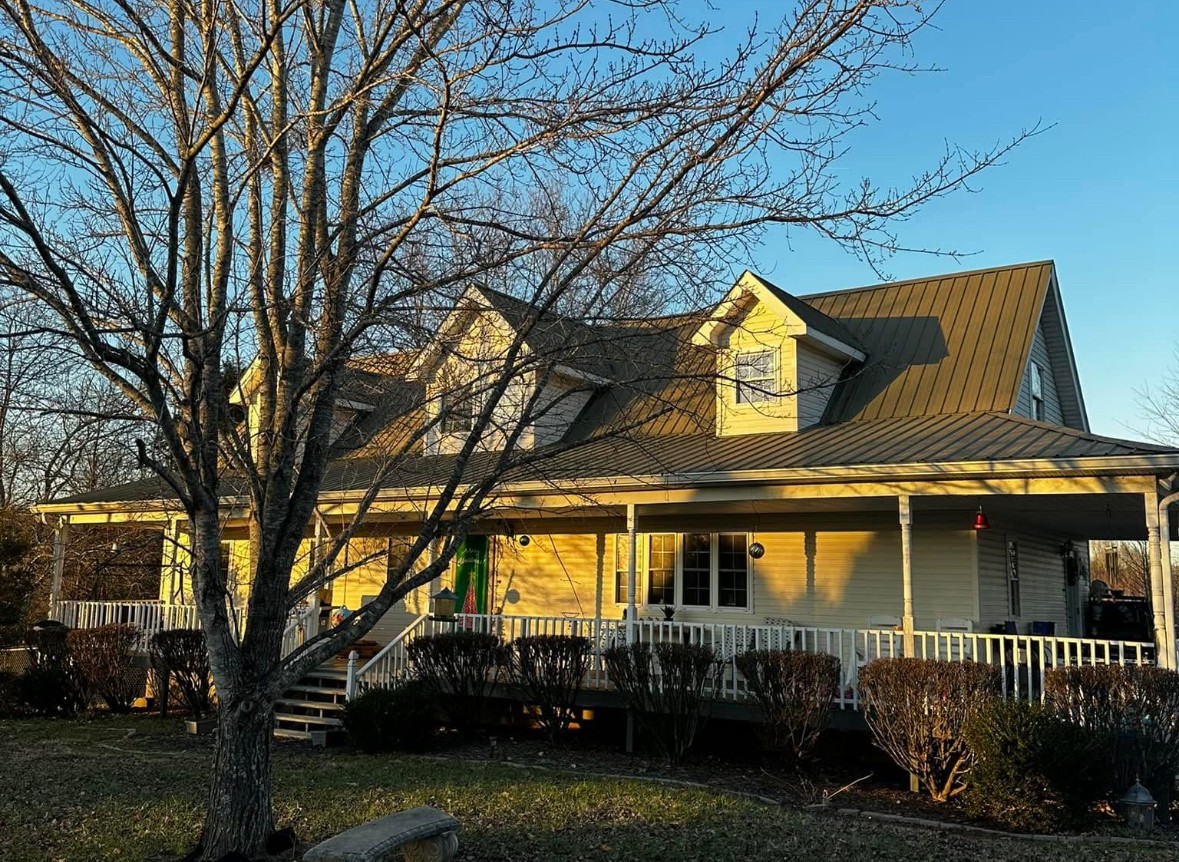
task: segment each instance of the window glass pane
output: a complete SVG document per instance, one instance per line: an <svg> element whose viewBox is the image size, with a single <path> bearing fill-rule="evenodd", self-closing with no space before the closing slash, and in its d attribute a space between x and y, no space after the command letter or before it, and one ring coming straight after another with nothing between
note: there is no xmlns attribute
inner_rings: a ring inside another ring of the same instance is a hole
<svg viewBox="0 0 1179 862"><path fill-rule="evenodd" d="M621 604L627 604L629 600L628 590L629 570L629 534L615 534L615 602Z"/></svg>
<svg viewBox="0 0 1179 862"><path fill-rule="evenodd" d="M705 533L684 534L682 603L686 606L709 606L711 602L711 548L710 535Z"/></svg>
<svg viewBox="0 0 1179 862"><path fill-rule="evenodd" d="M735 399L738 404L758 403L773 399L776 389L774 352L770 351L741 354L736 357L735 368Z"/></svg>
<svg viewBox="0 0 1179 862"><path fill-rule="evenodd" d="M749 607L747 538L745 534L721 534L718 538L718 606L729 608L745 608Z"/></svg>
<svg viewBox="0 0 1179 862"><path fill-rule="evenodd" d="M648 604L659 605L675 605L675 536L671 534L657 534L649 536L648 555Z"/></svg>

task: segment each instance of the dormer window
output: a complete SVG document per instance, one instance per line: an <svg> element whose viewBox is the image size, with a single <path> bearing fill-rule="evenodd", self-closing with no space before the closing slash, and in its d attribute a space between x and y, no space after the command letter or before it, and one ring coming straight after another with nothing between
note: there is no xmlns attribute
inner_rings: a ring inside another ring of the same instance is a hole
<svg viewBox="0 0 1179 862"><path fill-rule="evenodd" d="M736 358L734 371L735 385L735 403L741 405L764 403L777 398L777 366L775 350L739 353Z"/></svg>
<svg viewBox="0 0 1179 862"><path fill-rule="evenodd" d="M442 400L442 434L465 434L473 431L478 411L478 405L474 397L463 393L445 394Z"/></svg>

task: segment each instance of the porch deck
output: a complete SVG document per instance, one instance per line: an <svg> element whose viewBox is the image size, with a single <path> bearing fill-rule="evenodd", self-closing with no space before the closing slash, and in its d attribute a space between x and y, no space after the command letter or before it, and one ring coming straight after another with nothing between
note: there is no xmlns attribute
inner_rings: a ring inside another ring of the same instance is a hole
<svg viewBox="0 0 1179 862"><path fill-rule="evenodd" d="M589 638L593 658L583 686L589 690L606 690L611 684L603 653L610 646L632 642L660 643L665 642L695 643L713 646L720 664L710 695L721 700L742 701L749 697L744 678L736 667L736 656L753 649L783 649L833 655L840 660L840 682L832 697L840 708L860 709L858 669L874 659L904 657L905 636L900 630L823 628L800 625L721 624L648 620L589 619L560 617L460 614L449 622L420 616L369 661L350 663L348 691L351 697L370 688L392 688L411 675L406 645L417 637L457 630L491 633L508 642L520 637L539 635L571 635ZM1155 663L1155 646L1150 643L1050 636L992 634L952 631L914 631L912 655L919 658L979 662L999 667L1003 696L1042 700L1044 671L1055 667L1097 665L1142 665Z"/></svg>
<svg viewBox="0 0 1179 862"><path fill-rule="evenodd" d="M901 630L874 628L850 629L788 624L721 624L680 621L601 619L555 616L458 614L452 621L419 616L370 660L349 662L347 689L350 697L372 688L393 688L412 674L406 646L417 637L458 630L495 634L506 642L533 635L575 635L590 639L592 660L583 685L588 690L606 691L611 685L603 654L608 647L629 642L706 644L715 649L720 665L710 695L721 700L739 702L748 699L746 684L736 665L736 656L753 649L783 649L833 655L840 660L840 682L832 697L841 709L860 709L858 670L873 659L905 656L905 636ZM911 655L919 658L979 662L998 667L1004 696L1041 700L1045 670L1063 666L1155 664L1156 654L1153 643L1085 638L915 630ZM140 631L140 649L145 650L152 634L163 630L200 627L195 606L150 601L96 602L61 601L54 607L54 617L72 628L89 628L116 623L136 625ZM313 624L307 612L293 615L284 637L284 653L294 650ZM235 611L239 634L245 628L244 610Z"/></svg>

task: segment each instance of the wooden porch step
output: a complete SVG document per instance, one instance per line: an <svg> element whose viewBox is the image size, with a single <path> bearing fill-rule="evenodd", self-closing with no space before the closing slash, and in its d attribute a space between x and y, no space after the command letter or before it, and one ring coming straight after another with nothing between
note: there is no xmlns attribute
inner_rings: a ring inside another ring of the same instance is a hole
<svg viewBox="0 0 1179 862"><path fill-rule="evenodd" d="M341 712L344 708L344 704L327 701L312 701L285 697L277 700L278 713L283 715L290 714L287 710L316 710L322 713L335 712Z"/></svg>
<svg viewBox="0 0 1179 862"><path fill-rule="evenodd" d="M286 694L296 693L300 694L342 696L346 693L344 687L326 686L321 686L301 683L296 685L291 686L286 690Z"/></svg>
<svg viewBox="0 0 1179 862"><path fill-rule="evenodd" d="M293 725L313 725L324 728L338 728L343 726L340 718L286 713L280 713L276 715L277 728L289 728ZM307 728L294 728L298 730Z"/></svg>

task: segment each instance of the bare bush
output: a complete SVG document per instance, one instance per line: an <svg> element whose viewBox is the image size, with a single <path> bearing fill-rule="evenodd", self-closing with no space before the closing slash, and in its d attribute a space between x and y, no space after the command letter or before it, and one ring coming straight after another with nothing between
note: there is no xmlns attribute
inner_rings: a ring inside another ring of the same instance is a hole
<svg viewBox="0 0 1179 862"><path fill-rule="evenodd" d="M822 730L827 726L833 707L833 696L838 687L840 662L838 658L829 655L775 650L755 650L737 656L736 663L758 705L771 748L784 754L790 764L798 764L809 754Z"/></svg>
<svg viewBox="0 0 1179 862"><path fill-rule="evenodd" d="M717 680L718 668L715 651L711 647L699 644L659 643L653 647L644 641L610 648L603 655L611 682L623 695L636 718L671 764L679 764L694 742L702 717L705 687Z"/></svg>
<svg viewBox="0 0 1179 862"><path fill-rule="evenodd" d="M910 658L874 660L859 671L859 681L864 703L864 715L877 745L887 753L895 763L915 777L935 801L944 802L965 790L974 758L963 731L974 712L1001 690L998 668L972 662L956 662Z"/></svg>
<svg viewBox="0 0 1179 862"><path fill-rule="evenodd" d="M418 678L432 685L441 695L442 703L452 723L465 734L473 733L481 724L485 700L498 679L500 670L509 663L507 651L500 639L494 635L471 632L454 632L418 638L410 642L407 648L408 657Z"/></svg>
<svg viewBox="0 0 1179 862"><path fill-rule="evenodd" d="M519 638L512 643L512 664L514 677L528 703L537 707L537 721L546 731L550 740L555 742L568 727L574 717L573 709L589 664L589 640L583 637L557 635Z"/></svg>
<svg viewBox="0 0 1179 862"><path fill-rule="evenodd" d="M89 702L95 696L101 697L111 711L117 713L127 713L140 693L137 676L134 672L132 651L138 636L138 629L134 625L114 624L90 629L78 629L70 631L67 638L68 653L85 682Z"/></svg>
<svg viewBox="0 0 1179 862"><path fill-rule="evenodd" d="M159 671L176 684L187 707L192 716L199 719L211 711L213 685L206 639L203 631L178 629L159 632L152 638L151 649L153 664Z"/></svg>

